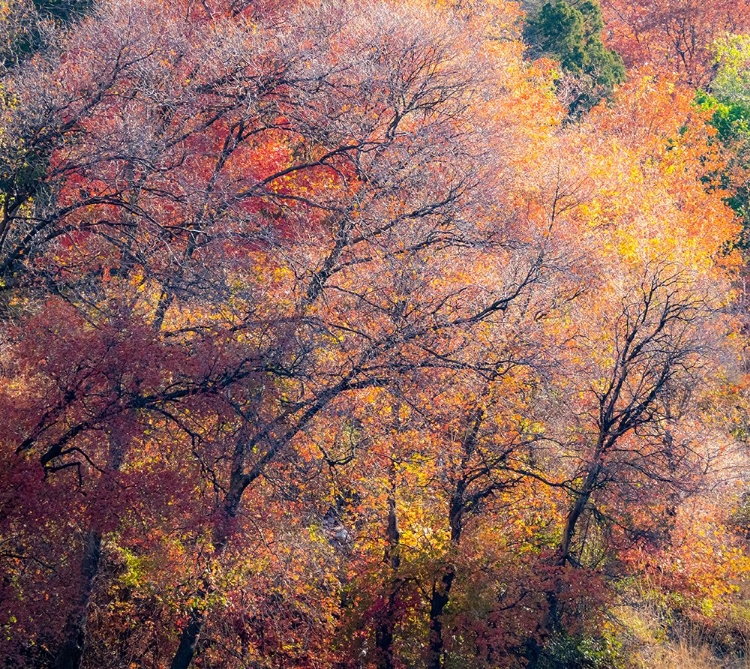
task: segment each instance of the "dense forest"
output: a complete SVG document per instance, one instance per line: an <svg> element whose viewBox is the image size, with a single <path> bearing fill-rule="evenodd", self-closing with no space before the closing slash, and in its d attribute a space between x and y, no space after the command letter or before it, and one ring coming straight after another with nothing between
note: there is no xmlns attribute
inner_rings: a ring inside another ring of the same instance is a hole
<svg viewBox="0 0 750 669"><path fill-rule="evenodd" d="M750 270L750 2L744 0L52 0L0 0L0 667L4 669L673 669L750 668Z"/></svg>

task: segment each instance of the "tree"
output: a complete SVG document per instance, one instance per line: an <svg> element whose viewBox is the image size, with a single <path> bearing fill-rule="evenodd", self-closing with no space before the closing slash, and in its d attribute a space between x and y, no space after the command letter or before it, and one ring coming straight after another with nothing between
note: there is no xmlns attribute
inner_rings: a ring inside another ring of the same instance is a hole
<svg viewBox="0 0 750 669"><path fill-rule="evenodd" d="M742 33L748 28L749 7L744 1L714 0L703 1L693 0L674 0L642 1L606 0L601 3L609 34L607 42L620 53L628 66L652 66L659 70L675 74L684 82L695 87L707 87L712 79L713 43L728 34Z"/></svg>
<svg viewBox="0 0 750 669"><path fill-rule="evenodd" d="M559 88L573 87L563 95L571 113L580 113L589 109L611 93L615 85L624 82L625 70L619 54L603 46L601 35L604 25L599 5L590 0L572 5L564 0L558 0L554 3L547 2L527 20L524 35L534 57L547 56L559 60L562 70L573 78L574 83L561 80L558 84Z"/></svg>
<svg viewBox="0 0 750 669"><path fill-rule="evenodd" d="M0 471L0 642L9 666L91 667L150 666L356 667L525 666L533 639L547 655L563 645L549 630L593 635L616 575L635 573L639 552L669 541L686 495L701 487L706 452L717 450L722 422L706 415L733 369L727 294L736 260L726 245L738 231L711 174L722 165L691 92L663 79L638 75L576 123L564 123L545 62L524 62L515 4L392 2L255 3L130 0L97 3L89 16L6 75L2 110L0 244L0 447L5 465Z"/></svg>
<svg viewBox="0 0 750 669"><path fill-rule="evenodd" d="M726 287L717 291L716 275L696 269L710 266L721 253L710 226L690 233L701 236L702 244L689 248L678 242L680 226L691 225L684 215L698 205L705 212L714 211L721 194L698 188L705 164L708 136L697 142L680 120L691 114L689 91L663 100L665 107L659 110L660 97L652 87L650 96L656 108L637 110L639 94L632 90L619 98L624 110L615 105L591 120L608 152L610 139L617 143L618 167L605 158L606 169L588 169L591 178L616 181L617 203L605 204L598 198L610 189L601 182L591 188L591 200L581 207L584 218L609 229L592 255L598 258L591 267L591 282L597 286L590 302L584 296L570 306L583 309L579 316L572 316L569 349L573 366L560 377L562 385L551 393L552 403L546 412L557 417L548 422L550 445L544 458L546 474L558 468L557 480L567 495L558 543L551 558L557 569L550 580L547 615L541 621L539 636L551 642L567 633L563 619L573 613L581 596L567 597L581 577L576 572L619 574L628 567L619 560L632 544L660 545L667 542L679 503L699 489L701 478L713 459L712 449L702 446L713 441L700 426L706 415L696 410L695 392L711 392L723 372L718 372L713 352L723 330L721 312ZM639 173L636 181L652 195L661 191L660 202L626 196L628 179ZM542 662L548 650L538 646L538 637L528 643L531 662ZM680 137L680 150L673 154L668 137ZM649 124L653 145L644 141L643 124ZM731 237L731 220L724 217L725 233ZM699 118L692 129L703 134Z"/></svg>
<svg viewBox="0 0 750 669"><path fill-rule="evenodd" d="M697 97L699 105L712 114L710 123L716 129L719 140L729 155L728 163L719 176L722 187L728 191L727 203L743 221L745 228L741 245L747 246L747 229L750 224L750 186L748 174L750 167L750 80L747 74L747 67L750 62L750 41L747 37L737 36L718 42L716 50L716 75L711 85L711 93L699 92Z"/></svg>
<svg viewBox="0 0 750 669"><path fill-rule="evenodd" d="M18 98L41 92L35 117L9 106L8 134L24 140L9 147L2 268L8 302L26 308L25 328L34 328L33 306L46 299L46 318L70 310L66 338L42 319L36 350L28 357L29 389L40 383L40 404L31 404L7 444L24 460L35 454L47 476L68 470L84 476L134 467L152 433L195 463L184 469L187 483L203 471L215 496L209 510L198 511L179 541L195 550L195 562L180 579L191 584L181 604L182 637L171 666L188 666L194 654L212 601L220 594L210 574L222 568L246 492L276 463L290 457L295 442L346 395L390 383L392 376L439 362L470 331L523 295L540 269L537 241L512 243L515 204L501 223L484 197L498 191L508 170L490 158L486 142L510 135L501 125L489 133L493 80L476 68L502 66L492 52L454 49L465 37L458 22L447 35L436 18L409 8L385 15L377 5L344 12L340 7L302 9L288 23L310 38L276 36L274 22L257 33L247 32L239 19L221 18L173 2L145 11L140 3L106 5L71 35L64 60L35 61L17 80ZM80 594L55 662L79 665L103 531L93 522L83 549ZM128 424L131 461L116 462L91 438L121 420ZM516 272L500 285L491 271L479 280L459 269L469 261L500 265L511 254ZM32 375L49 345L59 350L60 372L39 380ZM30 179L20 173L29 156L39 156L39 171ZM113 507L107 509L111 522L121 516ZM453 266L452 280L436 281ZM137 344L132 355L117 349Z"/></svg>

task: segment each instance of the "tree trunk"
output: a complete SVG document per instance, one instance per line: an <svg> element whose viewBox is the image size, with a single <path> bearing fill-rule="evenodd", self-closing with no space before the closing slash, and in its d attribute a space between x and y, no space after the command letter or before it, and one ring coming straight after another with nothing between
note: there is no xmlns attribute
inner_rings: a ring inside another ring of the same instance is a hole
<svg viewBox="0 0 750 669"><path fill-rule="evenodd" d="M396 509L395 492L393 489L388 500L387 546L385 552L384 559L392 571L393 577L390 581L390 590L387 603L378 621L375 632L377 663L378 669L394 669L393 643L396 615L398 592L401 586L401 581L396 575L400 566L400 556L399 552L400 534L398 528ZM391 469L393 488L395 488L395 472Z"/></svg>
<svg viewBox="0 0 750 669"><path fill-rule="evenodd" d="M214 526L212 535L213 553L212 559L218 559L226 548L233 528L233 523L238 511L242 495L247 484L247 480L242 473L241 465L242 461L241 451L243 446L239 442L235 452L235 462L228 492L224 501L224 506L220 517ZM205 611L196 605L190 610L188 623L183 630L180 637L180 641L169 669L188 669L195 654L205 622L206 616ZM210 583L205 582L197 597L198 601L202 602L211 591Z"/></svg>
<svg viewBox="0 0 750 669"><path fill-rule="evenodd" d="M562 537L559 550L559 563L561 567L569 560L570 554L571 543L575 533L577 523L586 507L595 488L602 468L601 462L597 461L590 468L581 491L568 515Z"/></svg>
<svg viewBox="0 0 750 669"><path fill-rule="evenodd" d="M428 669L441 669L444 665L444 646L442 617L450 597L450 592L455 576L454 568L449 568L443 575L439 584L435 584L430 603L429 636L429 651L427 665Z"/></svg>
<svg viewBox="0 0 750 669"><path fill-rule="evenodd" d="M197 608L191 609L189 622L183 631L180 639L180 643L171 663L170 669L187 669L193 659L195 652L205 620L205 614Z"/></svg>
<svg viewBox="0 0 750 669"><path fill-rule="evenodd" d="M429 645L427 665L428 669L442 669L444 662L444 646L442 617L450 599L450 593L456 574L453 565L447 567L439 583L435 583L430 602L429 629ZM462 536L464 515L466 508L466 501L464 497L466 486L462 480L458 485L451 499L449 507L449 524L451 531L451 547L453 551L457 551ZM475 424L475 433L479 424Z"/></svg>
<svg viewBox="0 0 750 669"><path fill-rule="evenodd" d="M602 468L602 464L598 456L587 472L586 478L580 492L568 514L555 561L556 567L564 567L570 560L570 553L572 541L575 535L577 524L586 507L597 484ZM560 579L555 575L554 584L550 586L545 595L547 602L547 610L539 624L538 630L543 639L561 631L561 624L559 606L559 593L561 586ZM543 654L543 648L535 638L527 638L525 645L525 655L529 669L536 667Z"/></svg>
<svg viewBox="0 0 750 669"><path fill-rule="evenodd" d="M64 641L55 663L56 669L79 669L82 661L86 639L86 630L88 619L88 608L96 576L98 572L101 554L101 535L95 531L90 531L86 538L81 568L82 583L79 602L76 607L70 614L64 630Z"/></svg>
<svg viewBox="0 0 750 669"><path fill-rule="evenodd" d="M63 632L63 641L55 662L56 669L79 669L83 659L86 641L89 606L101 560L102 526L93 520L84 543L84 549L81 565L81 585L78 601L74 609L70 613ZM110 435L110 444L107 467L108 471L114 474L120 471L124 456L123 440L115 429ZM107 474L103 474L98 486L100 492L109 493L113 484L113 479Z"/></svg>
<svg viewBox="0 0 750 669"><path fill-rule="evenodd" d="M393 641L395 624L397 592L399 585L395 580L388 597L388 602L380 620L376 628L375 637L376 642L377 664L378 669L394 669Z"/></svg>

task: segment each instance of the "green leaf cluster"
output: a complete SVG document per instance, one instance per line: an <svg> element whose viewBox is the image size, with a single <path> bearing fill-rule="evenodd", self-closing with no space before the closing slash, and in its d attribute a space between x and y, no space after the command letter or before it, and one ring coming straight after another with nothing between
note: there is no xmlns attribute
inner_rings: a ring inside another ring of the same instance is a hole
<svg viewBox="0 0 750 669"><path fill-rule="evenodd" d="M546 2L540 9L529 16L524 31L524 37L533 57L547 56L559 60L562 70L580 79L583 84L570 105L571 114L585 111L610 94L615 85L624 81L626 72L622 59L616 52L607 48L601 38L604 23L600 6L593 0L570 3L566 0L557 0L553 2Z"/></svg>
<svg viewBox="0 0 750 669"><path fill-rule="evenodd" d="M710 92L698 91L696 98L698 106L711 112L711 124L716 130L719 141L730 151L732 156L724 173L720 177L720 183L729 193L726 202L744 222L742 245L745 249L750 247L750 35L733 35L717 42L715 62L716 74Z"/></svg>
<svg viewBox="0 0 750 669"><path fill-rule="evenodd" d="M537 662L537 669L614 669L623 665L619 656L619 644L613 639L603 637L593 637L579 634L571 635L560 633L550 639L543 653Z"/></svg>

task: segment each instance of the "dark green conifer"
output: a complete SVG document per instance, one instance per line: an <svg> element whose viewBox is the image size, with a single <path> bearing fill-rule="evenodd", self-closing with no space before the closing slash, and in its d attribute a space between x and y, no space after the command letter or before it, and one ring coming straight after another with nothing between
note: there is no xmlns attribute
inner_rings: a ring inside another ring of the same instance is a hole
<svg viewBox="0 0 750 669"><path fill-rule="evenodd" d="M604 25L600 6L593 0L585 0L570 3L565 0L555 0L555 2L546 2L540 9L529 16L523 34L533 57L547 56L559 60L563 74L573 78L575 85L568 101L571 114L577 115L589 109L602 99L608 96L615 85L622 82L625 77L625 67L619 54L607 48L602 42L601 35Z"/></svg>

